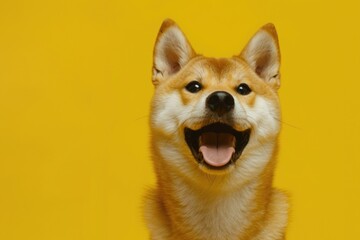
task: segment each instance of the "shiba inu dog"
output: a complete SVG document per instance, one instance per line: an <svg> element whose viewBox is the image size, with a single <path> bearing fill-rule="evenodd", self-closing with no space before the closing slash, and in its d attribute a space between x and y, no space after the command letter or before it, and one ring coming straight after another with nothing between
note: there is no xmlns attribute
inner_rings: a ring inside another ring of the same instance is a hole
<svg viewBox="0 0 360 240"><path fill-rule="evenodd" d="M229 58L209 58L196 54L186 37L173 20L165 20L162 25L154 48L152 81L155 87L150 120L152 157L157 178L157 187L148 193L145 203L145 216L152 240L277 240L284 239L288 216L288 200L284 193L271 187L278 146L277 141L280 129L280 110L277 90L280 86L280 55L277 34L275 28L272 24L265 25L254 35L239 55Z"/></svg>

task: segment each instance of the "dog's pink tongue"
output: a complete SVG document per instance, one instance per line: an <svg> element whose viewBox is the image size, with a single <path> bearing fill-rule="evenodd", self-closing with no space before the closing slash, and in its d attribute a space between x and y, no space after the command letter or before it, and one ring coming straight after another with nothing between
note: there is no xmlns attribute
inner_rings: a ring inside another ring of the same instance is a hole
<svg viewBox="0 0 360 240"><path fill-rule="evenodd" d="M212 166L216 167L220 167L226 165L231 159L232 155L235 151L234 147L234 143L235 139L233 135L226 133L216 133L208 132L210 133L205 133L201 135L200 143L200 147L199 151L201 152L206 163Z"/></svg>

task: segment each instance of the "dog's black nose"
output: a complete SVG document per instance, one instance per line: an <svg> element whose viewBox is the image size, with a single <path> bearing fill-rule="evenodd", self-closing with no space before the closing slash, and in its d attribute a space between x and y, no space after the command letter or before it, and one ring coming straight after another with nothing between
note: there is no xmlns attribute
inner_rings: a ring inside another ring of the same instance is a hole
<svg viewBox="0 0 360 240"><path fill-rule="evenodd" d="M231 94L228 93L224 91L216 91L209 95L206 100L206 107L211 110L211 111L216 113L220 116L231 111L234 107L234 99Z"/></svg>

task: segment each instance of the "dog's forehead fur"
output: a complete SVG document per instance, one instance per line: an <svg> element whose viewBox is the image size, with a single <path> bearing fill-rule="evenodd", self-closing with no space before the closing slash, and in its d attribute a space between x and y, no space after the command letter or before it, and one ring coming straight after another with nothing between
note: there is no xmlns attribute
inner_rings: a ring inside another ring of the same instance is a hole
<svg viewBox="0 0 360 240"><path fill-rule="evenodd" d="M179 74L171 78L173 84L182 84L183 82L187 82L189 78L200 82L206 85L211 85L211 83L214 85L223 83L228 84L235 84L234 80L239 80L243 79L249 75L251 75L248 66L239 59L231 58L211 58L199 56L190 61L179 73ZM173 85L176 87L179 85Z"/></svg>

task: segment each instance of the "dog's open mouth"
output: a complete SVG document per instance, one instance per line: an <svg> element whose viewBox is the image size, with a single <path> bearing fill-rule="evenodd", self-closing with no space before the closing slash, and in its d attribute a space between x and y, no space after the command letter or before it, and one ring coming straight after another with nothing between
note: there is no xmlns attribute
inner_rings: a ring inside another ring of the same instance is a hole
<svg viewBox="0 0 360 240"><path fill-rule="evenodd" d="M238 131L226 124L222 123L216 123L205 126L198 130L192 130L188 128L184 129L185 139L194 157L199 163L205 165L208 169L221 170L227 168L229 165L234 164L241 155L249 140L250 134L250 129L243 131Z"/></svg>

